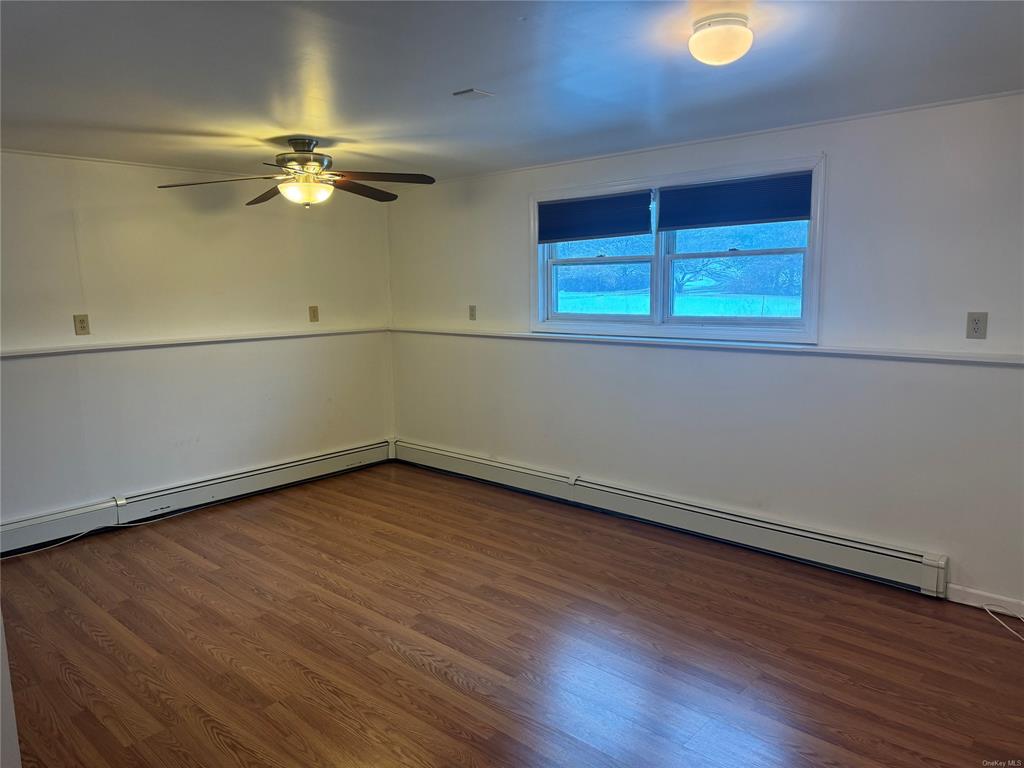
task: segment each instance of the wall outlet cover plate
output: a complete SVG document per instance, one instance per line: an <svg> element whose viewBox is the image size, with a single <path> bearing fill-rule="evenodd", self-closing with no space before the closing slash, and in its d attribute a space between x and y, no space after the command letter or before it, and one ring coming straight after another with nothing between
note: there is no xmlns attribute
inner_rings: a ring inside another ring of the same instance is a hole
<svg viewBox="0 0 1024 768"><path fill-rule="evenodd" d="M988 312L967 312L967 327L966 338L971 339L985 339L987 335Z"/></svg>
<svg viewBox="0 0 1024 768"><path fill-rule="evenodd" d="M88 314L75 314L73 317L74 330L76 335L89 335L91 334Z"/></svg>

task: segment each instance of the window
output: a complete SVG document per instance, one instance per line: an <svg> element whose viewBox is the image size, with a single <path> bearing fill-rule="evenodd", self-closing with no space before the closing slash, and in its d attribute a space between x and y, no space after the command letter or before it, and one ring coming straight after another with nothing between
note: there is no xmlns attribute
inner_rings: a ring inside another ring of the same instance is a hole
<svg viewBox="0 0 1024 768"><path fill-rule="evenodd" d="M537 299L534 330L543 331L716 339L806 342L816 341L817 287L815 162L796 169L719 180L645 186L625 192L539 201L537 205Z"/></svg>

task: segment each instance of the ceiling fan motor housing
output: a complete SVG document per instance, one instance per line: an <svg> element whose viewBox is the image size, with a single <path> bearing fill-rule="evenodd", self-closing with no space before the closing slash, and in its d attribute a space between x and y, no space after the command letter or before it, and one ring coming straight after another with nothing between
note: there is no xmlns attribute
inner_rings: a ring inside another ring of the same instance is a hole
<svg viewBox="0 0 1024 768"><path fill-rule="evenodd" d="M318 174L331 168L332 162L331 156L314 151L319 142L316 138L306 137L296 137L288 140L293 151L276 155L276 164L280 166L292 167L311 174Z"/></svg>
<svg viewBox="0 0 1024 768"><path fill-rule="evenodd" d="M290 152L276 155L276 164L285 167L290 167L312 174L318 174L331 168L332 159L329 155L313 152Z"/></svg>

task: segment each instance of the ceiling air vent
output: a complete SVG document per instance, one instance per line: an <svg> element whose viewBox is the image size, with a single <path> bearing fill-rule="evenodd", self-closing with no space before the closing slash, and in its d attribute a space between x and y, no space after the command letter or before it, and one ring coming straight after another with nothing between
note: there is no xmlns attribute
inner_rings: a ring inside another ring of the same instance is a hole
<svg viewBox="0 0 1024 768"><path fill-rule="evenodd" d="M487 98L493 96L493 93L479 89L473 88L469 88L467 89L459 90L452 93L453 96L468 100L477 100Z"/></svg>

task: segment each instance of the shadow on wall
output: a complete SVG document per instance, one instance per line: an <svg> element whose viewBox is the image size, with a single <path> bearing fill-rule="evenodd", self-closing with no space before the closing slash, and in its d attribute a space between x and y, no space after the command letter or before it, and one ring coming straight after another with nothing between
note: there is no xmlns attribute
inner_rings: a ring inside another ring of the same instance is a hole
<svg viewBox="0 0 1024 768"><path fill-rule="evenodd" d="M160 196L168 198L166 203L199 215L209 215L231 210L243 209L247 201L254 198L275 184L275 180L253 180L219 184L213 184L191 187L156 190ZM195 180L204 180L201 175L197 174ZM173 180L166 183L178 183Z"/></svg>

